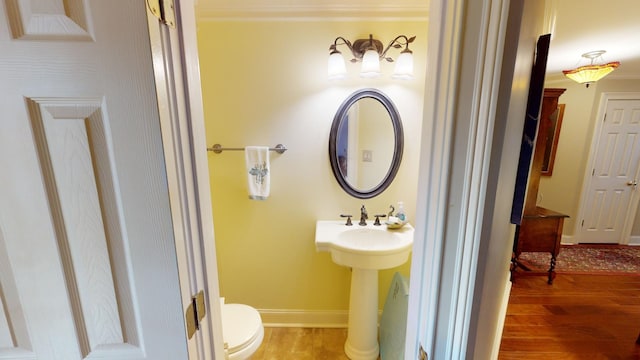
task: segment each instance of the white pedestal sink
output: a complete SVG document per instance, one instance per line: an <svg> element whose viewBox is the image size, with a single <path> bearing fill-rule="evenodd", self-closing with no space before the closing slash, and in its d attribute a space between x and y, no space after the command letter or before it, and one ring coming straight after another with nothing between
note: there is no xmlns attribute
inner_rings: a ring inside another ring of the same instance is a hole
<svg viewBox="0 0 640 360"><path fill-rule="evenodd" d="M376 360L380 352L377 337L378 295L378 270L399 266L407 261L412 248L414 229L408 224L397 230L388 230L385 225L377 226L370 222L365 226L356 225L346 226L344 221L317 221L315 241L317 251L329 251L335 263L352 268L352 273L348 330L348 336L344 347L346 355L353 360Z"/></svg>

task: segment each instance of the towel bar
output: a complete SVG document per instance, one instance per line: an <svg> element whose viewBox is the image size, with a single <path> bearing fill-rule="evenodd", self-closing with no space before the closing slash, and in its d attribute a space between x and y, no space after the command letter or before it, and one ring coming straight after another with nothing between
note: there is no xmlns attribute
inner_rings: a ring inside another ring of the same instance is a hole
<svg viewBox="0 0 640 360"><path fill-rule="evenodd" d="M219 144L215 144L211 147L206 149L208 150L206 151L212 151L217 154L221 153L221 152L226 150L231 151L243 151L246 149L244 148L224 148ZM287 149L284 145L280 144L278 144L274 147L269 149L269 151L274 151L278 153L279 154L283 154Z"/></svg>

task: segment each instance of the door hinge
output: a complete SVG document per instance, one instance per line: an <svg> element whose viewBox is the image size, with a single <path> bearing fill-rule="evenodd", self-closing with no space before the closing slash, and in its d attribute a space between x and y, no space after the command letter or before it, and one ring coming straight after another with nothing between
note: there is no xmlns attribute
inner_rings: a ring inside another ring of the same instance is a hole
<svg viewBox="0 0 640 360"><path fill-rule="evenodd" d="M584 227L584 218L581 222L581 227Z"/></svg>
<svg viewBox="0 0 640 360"><path fill-rule="evenodd" d="M204 293L202 290L191 298L191 304L187 308L185 314L185 318L187 330L188 339L191 339L195 333L199 330L203 319L206 314L205 300Z"/></svg>
<svg viewBox="0 0 640 360"><path fill-rule="evenodd" d="M176 24L175 7L174 0L146 0L148 8L154 15L159 20L170 27L175 28Z"/></svg>

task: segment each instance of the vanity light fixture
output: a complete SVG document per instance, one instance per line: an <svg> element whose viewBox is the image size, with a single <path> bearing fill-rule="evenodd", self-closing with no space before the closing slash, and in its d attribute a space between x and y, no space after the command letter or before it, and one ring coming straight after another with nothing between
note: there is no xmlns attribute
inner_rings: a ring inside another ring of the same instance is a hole
<svg viewBox="0 0 640 360"><path fill-rule="evenodd" d="M383 59L389 62L394 62L393 58L386 55L391 47L398 49L404 47L397 58L395 67L392 77L398 79L413 79L413 57L412 52L409 48L409 44L415 40L415 36L409 38L404 35L399 35L384 47L381 41L374 39L371 34L368 39L357 39L353 43L340 36L335 39L333 44L329 47L330 53L328 64L328 79L341 79L345 78L347 72L344 58L341 52L337 49L338 45L346 45L351 52L353 57L350 61L353 63L362 62L360 76L367 78L373 78L381 75L380 68L380 60Z"/></svg>
<svg viewBox="0 0 640 360"><path fill-rule="evenodd" d="M588 89L590 84L595 82L601 79L617 68L620 64L620 62L616 61L598 65L593 63L596 59L601 58L606 51L604 50L596 50L598 51L593 51L582 54L582 57L589 59L590 63L589 65L581 66L571 70L562 70L565 76L579 83L585 84Z"/></svg>

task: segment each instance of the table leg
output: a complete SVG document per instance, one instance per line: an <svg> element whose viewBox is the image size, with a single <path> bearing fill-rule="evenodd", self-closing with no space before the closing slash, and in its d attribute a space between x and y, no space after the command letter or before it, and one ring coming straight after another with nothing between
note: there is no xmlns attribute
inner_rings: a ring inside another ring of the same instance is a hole
<svg viewBox="0 0 640 360"><path fill-rule="evenodd" d="M548 280L548 284L553 284L553 280L555 279L556 275L555 270L556 262L556 258L554 254L553 253L551 259L550 264L550 268L548 272L549 274Z"/></svg>

